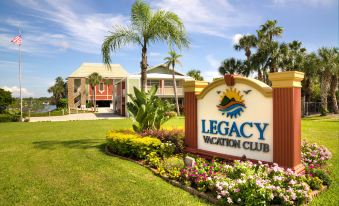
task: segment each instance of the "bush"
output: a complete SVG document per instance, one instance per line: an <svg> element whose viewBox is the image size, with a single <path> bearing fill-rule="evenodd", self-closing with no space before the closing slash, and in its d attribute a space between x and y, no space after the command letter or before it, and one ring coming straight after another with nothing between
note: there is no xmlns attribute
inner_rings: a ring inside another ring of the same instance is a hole
<svg viewBox="0 0 339 206"><path fill-rule="evenodd" d="M146 130L141 133L142 136L150 136L158 138L160 140L164 143L166 142L170 142L174 144L175 146L175 153L182 153L184 148L184 131L182 130Z"/></svg>
<svg viewBox="0 0 339 206"><path fill-rule="evenodd" d="M56 105L58 109L62 109L67 108L68 104L68 102L66 98L61 98L63 99L59 99L57 103L56 104Z"/></svg>
<svg viewBox="0 0 339 206"><path fill-rule="evenodd" d="M160 175L166 175L171 178L173 179L177 179L179 178L181 174L181 170L183 169L185 165L182 157L180 156L174 156L166 158L165 158L161 161L160 162L157 167L158 170Z"/></svg>
<svg viewBox="0 0 339 206"><path fill-rule="evenodd" d="M326 164L326 163L332 156L331 152L326 148L322 146L318 146L317 144L312 144L306 143L305 140L302 144L301 148L302 156L302 160L303 164L307 167L311 167L311 169L316 168L318 168Z"/></svg>
<svg viewBox="0 0 339 206"><path fill-rule="evenodd" d="M174 146L170 144L166 144L162 143L159 139L147 136L143 137L137 134L129 134L128 132L116 131L110 131L107 135L108 146L110 150L116 154L128 157L139 159L145 159L149 154L153 152L161 156L169 156L174 149L168 148Z"/></svg>
<svg viewBox="0 0 339 206"><path fill-rule="evenodd" d="M0 122L19 122L20 120L20 115L12 114L0 114Z"/></svg>

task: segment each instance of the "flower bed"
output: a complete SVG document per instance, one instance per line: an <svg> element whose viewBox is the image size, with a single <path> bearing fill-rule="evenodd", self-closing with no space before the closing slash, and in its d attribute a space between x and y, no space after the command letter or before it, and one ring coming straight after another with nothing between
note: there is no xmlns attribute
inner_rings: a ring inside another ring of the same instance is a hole
<svg viewBox="0 0 339 206"><path fill-rule="evenodd" d="M311 144L303 143L302 148L302 160L306 167L306 171L305 175L297 175L290 169L285 170L276 164L268 165L260 162L255 163L248 161L223 162L222 160L207 160L202 158L196 157L193 166L185 166L184 159L187 154L178 153L180 154L171 155L176 150L172 148L172 153L161 152L160 145L165 144L160 141L164 137L158 133L152 134L152 132L142 134L144 137L133 134L125 134L126 136L133 135L133 137L128 137L126 141L116 140L129 146L117 144L115 147L120 147L125 149L131 147L134 154L140 148L134 146L133 139L146 139L137 142L149 141L158 143L152 146L148 150L142 149L143 156L120 153L116 153L124 156L133 157L143 160L143 163L155 169L159 175L171 180L180 182L189 188L191 187L210 196L214 197L217 202L223 204L256 205L268 205L272 204L291 205L298 205L303 204L311 199L312 190L321 190L326 185L330 185L330 179L325 170L326 161L331 158L331 154L326 148ZM115 152L110 146L110 151ZM113 136L117 136L115 132Z"/></svg>

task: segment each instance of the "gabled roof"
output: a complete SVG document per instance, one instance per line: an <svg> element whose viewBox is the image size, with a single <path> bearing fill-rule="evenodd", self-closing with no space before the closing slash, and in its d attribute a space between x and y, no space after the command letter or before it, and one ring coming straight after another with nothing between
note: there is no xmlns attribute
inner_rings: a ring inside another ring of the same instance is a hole
<svg viewBox="0 0 339 206"><path fill-rule="evenodd" d="M160 74L172 74L172 69L169 69L166 64L162 64L152 67L148 68L147 70L147 74L155 73ZM186 76L186 75L180 72L176 71L175 70L175 75L182 76Z"/></svg>
<svg viewBox="0 0 339 206"><path fill-rule="evenodd" d="M78 78L83 77L87 77L94 72L96 72L100 74L103 78L123 78L128 76L129 75L127 71L119 64L111 64L111 69L108 69L104 64L98 63L82 63L79 68L72 73L69 77L73 77Z"/></svg>

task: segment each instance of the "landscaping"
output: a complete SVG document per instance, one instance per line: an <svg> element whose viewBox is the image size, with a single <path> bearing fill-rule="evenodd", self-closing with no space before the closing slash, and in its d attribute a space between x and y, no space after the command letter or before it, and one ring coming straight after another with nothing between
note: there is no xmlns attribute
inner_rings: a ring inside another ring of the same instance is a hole
<svg viewBox="0 0 339 206"><path fill-rule="evenodd" d="M204 200L191 195L183 190L173 186L155 175L148 169L130 161L106 155L104 149L106 141L104 137L108 129L132 129L132 120L126 119L124 120L110 120L88 121L24 123L0 123L0 201L2 205L116 205L209 205ZM339 190L339 169L337 164L339 147L338 142L339 121L337 116L330 116L325 118L316 117L303 119L302 124L302 131L303 139L310 143L315 143L326 146L332 154L332 158L328 162L327 170L329 171L332 182L329 188L310 201L310 205L335 205L339 200L338 196ZM176 118L171 120L163 126L167 129L174 128L183 129L184 118ZM172 163L176 163L176 158L172 158L166 162Z"/></svg>

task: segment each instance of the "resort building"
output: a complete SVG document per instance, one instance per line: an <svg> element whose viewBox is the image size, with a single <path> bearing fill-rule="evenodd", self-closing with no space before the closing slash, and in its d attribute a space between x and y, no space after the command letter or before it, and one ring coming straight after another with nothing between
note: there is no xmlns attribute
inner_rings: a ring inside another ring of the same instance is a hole
<svg viewBox="0 0 339 206"><path fill-rule="evenodd" d="M67 78L68 82L68 104L69 108L79 108L83 109L86 108L86 103L91 103L94 97L94 93L91 87L88 82L88 78L92 73L96 72L102 76L102 80L99 85L95 86L96 96L96 104L100 107L109 107L113 108L112 101L113 103L113 93L115 81L116 82L120 81L128 76L128 72L119 64L112 64L110 70L103 64L88 63L84 63Z"/></svg>
<svg viewBox="0 0 339 206"><path fill-rule="evenodd" d="M150 89L153 85L157 85L158 89L157 92L157 96L164 99L174 102L174 94L173 83L172 70L163 64L147 69L147 89ZM130 100L127 94L134 94L133 88L135 87L139 89L141 88L141 74L135 75L130 75L115 83L113 96L114 102L114 112L123 116L128 116L127 107L127 102ZM182 109L183 105L184 93L183 88L183 84L185 81L194 80L193 78L182 73L176 71L175 75L177 90L177 94L179 102L179 105Z"/></svg>
<svg viewBox="0 0 339 206"><path fill-rule="evenodd" d="M94 72L98 73L104 78L95 88L96 96L97 107L109 107L116 113L123 116L128 116L127 109L127 103L129 100L128 94L134 94L133 87L141 89L141 74L131 75L119 64L112 64L110 71L104 64L84 63L68 77L68 104L70 108L86 108L86 104L91 104L94 98L92 90L88 82L88 76ZM154 84L158 86L157 96L174 102L174 95L172 74L172 70L168 69L166 65L158 65L147 70L147 89L151 88ZM183 106L184 91L183 90L183 82L194 79L179 72L175 72L176 83L177 87L177 93L179 100L179 106Z"/></svg>

